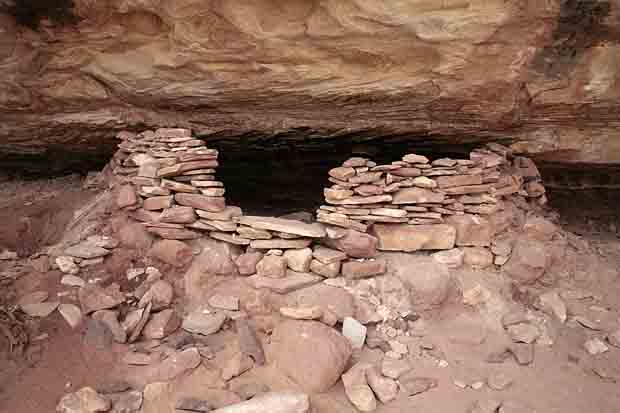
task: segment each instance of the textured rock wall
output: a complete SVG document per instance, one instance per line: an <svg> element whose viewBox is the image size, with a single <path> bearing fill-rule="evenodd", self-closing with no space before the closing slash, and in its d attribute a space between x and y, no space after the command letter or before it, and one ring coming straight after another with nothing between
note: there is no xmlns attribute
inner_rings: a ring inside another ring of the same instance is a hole
<svg viewBox="0 0 620 413"><path fill-rule="evenodd" d="M620 122L620 0L441 0L105 0L55 0L50 10L31 0L1 0L0 13L0 153L26 155L60 150L91 154L106 147L112 152L113 138L118 129L182 125L210 138L236 144L296 140L325 142L325 138L437 140L456 144L502 139L518 151L546 159L607 162L620 160L620 141L617 130Z"/></svg>

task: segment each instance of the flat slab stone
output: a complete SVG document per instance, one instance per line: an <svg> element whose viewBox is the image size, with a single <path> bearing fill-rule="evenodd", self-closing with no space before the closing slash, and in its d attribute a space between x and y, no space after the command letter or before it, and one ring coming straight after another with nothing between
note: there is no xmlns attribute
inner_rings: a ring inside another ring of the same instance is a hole
<svg viewBox="0 0 620 413"><path fill-rule="evenodd" d="M224 211L226 206L224 198L220 197L210 197L205 195L182 193L177 193L174 198L177 203L181 205L191 207L209 212L220 212Z"/></svg>
<svg viewBox="0 0 620 413"><path fill-rule="evenodd" d="M322 224L308 224L300 221L273 217L249 216L243 216L239 218L239 223L256 229L260 229L280 232L313 238L322 238L326 236L326 232Z"/></svg>
<svg viewBox="0 0 620 413"><path fill-rule="evenodd" d="M375 224L373 227L373 234L378 240L378 249L385 251L399 251L410 252L420 250L441 250L454 248L456 237L456 231L453 226L444 224L426 225L390 224Z"/></svg>
<svg viewBox="0 0 620 413"><path fill-rule="evenodd" d="M265 288L281 294L285 294L317 283L321 281L322 277L313 274L296 272L289 270L285 278L273 278L256 275L251 276L246 279L247 281L253 288L258 289Z"/></svg>
<svg viewBox="0 0 620 413"><path fill-rule="evenodd" d="M440 188L460 187L474 185L483 185L482 179L480 175L455 175L453 176L442 176L435 178L435 180Z"/></svg>
<svg viewBox="0 0 620 413"><path fill-rule="evenodd" d="M434 192L426 188L412 187L410 188L404 188L394 193L392 203L397 205L404 204L431 203L443 203L445 196L443 193Z"/></svg>
<svg viewBox="0 0 620 413"><path fill-rule="evenodd" d="M89 259L101 257L109 254L111 252L106 249L90 243L88 242L84 242L70 247L65 250L65 255L67 255L84 259Z"/></svg>
<svg viewBox="0 0 620 413"><path fill-rule="evenodd" d="M311 239L295 239L291 240L275 238L276 239L260 240L251 240L250 247L256 249L300 249L308 247L312 241Z"/></svg>

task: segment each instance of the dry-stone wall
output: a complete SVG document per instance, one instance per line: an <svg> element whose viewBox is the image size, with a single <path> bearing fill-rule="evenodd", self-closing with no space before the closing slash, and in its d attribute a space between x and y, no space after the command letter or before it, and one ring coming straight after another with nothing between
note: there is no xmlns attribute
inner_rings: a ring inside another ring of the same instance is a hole
<svg viewBox="0 0 620 413"><path fill-rule="evenodd" d="M486 148L473 151L468 159L441 158L431 162L427 157L414 154L405 155L402 159L386 165L378 165L370 160L357 157L348 159L340 166L329 171L329 181L333 184L324 190L325 199L328 205L321 206L317 212L317 220L322 223L369 233L378 238L378 249L388 251L445 250L460 247L491 247L494 235L506 229L514 217L511 208L515 202L526 203L526 198L541 206L546 203L545 190L538 170L530 159L522 157L511 157L508 149L498 144L491 144ZM502 256L496 263L504 261Z"/></svg>
<svg viewBox="0 0 620 413"><path fill-rule="evenodd" d="M111 163L112 172L122 182L117 199L118 206L127 210L134 219L143 223L148 231L164 239L187 240L206 236L245 248L246 252L237 264L243 275L254 275L253 282L258 286L284 288L282 282L276 286L268 279L286 277L304 283L309 276L363 278L386 272L386 261L375 258L377 251L451 250L455 247L475 247L469 251L471 263L488 260L502 266L511 252L494 237L510 227L515 218L515 205L544 204L546 200L539 172L531 159L512 156L507 148L494 143L472 152L469 159L442 158L431 161L423 155L409 154L391 164L379 165L370 160L356 157L329 171L330 187L324 190L326 203L317 210L317 223L272 217L246 216L239 207L226 204L224 184L215 178L219 151L207 148L204 141L193 138L190 130L166 128L139 133L121 132L118 137L123 140ZM456 253L437 256L439 260L451 261Z"/></svg>

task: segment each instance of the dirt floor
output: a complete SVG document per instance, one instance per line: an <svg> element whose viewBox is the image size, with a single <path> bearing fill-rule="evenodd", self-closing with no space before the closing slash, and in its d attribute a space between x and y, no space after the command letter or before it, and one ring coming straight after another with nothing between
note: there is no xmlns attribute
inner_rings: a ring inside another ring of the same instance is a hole
<svg viewBox="0 0 620 413"><path fill-rule="evenodd" d="M600 330L585 329L574 322L551 327L553 346L536 346L535 362L529 366L521 366L511 361L499 364L485 362L490 353L501 346L499 335L492 331L479 332L476 328L479 310L455 301L425 319L423 336L441 350L441 359L447 361L447 366L438 366L436 357L423 354L416 358L414 369L421 375L438 378L439 387L413 397L400 394L396 401L379 407L378 412L423 411L429 413L464 412L477 400L494 399L519 403L539 413L581 413L585 412L618 413L620 404L620 348L612 347L604 354L593 356L584 351L583 344L588 337L604 337L604 330L620 328L620 243L616 229L617 217L607 203L593 202L589 193L586 210L558 196L556 205L561 223L587 241L587 252L570 258L572 271L565 279L554 280L559 291L588 291L577 299L567 300L569 316L580 315L594 321ZM71 329L57 311L43 320L20 318L31 333L36 332L22 352L8 353L8 341L0 333L0 412L48 413L54 411L59 400L65 393L87 386L100 390L123 386L115 366L129 346L116 344L100 346L90 341L85 328ZM52 297L61 291L59 271L33 271L26 258L59 239L77 211L93 197L95 192L82 188L82 179L76 176L39 181L7 181L0 184L0 246L19 253L20 261L0 261L0 305L14 303L17 298L36 290L47 290ZM343 394L341 382L326 395L313 397L313 405L321 412L355 412ZM513 384L503 391L497 391L485 386L478 390L472 388L462 389L458 384L482 381L499 372L511 377ZM456 275L465 286L484 280L488 287L497 283L497 272L462 269ZM376 350L366 350L354 357L364 360L378 360L382 354ZM513 294L518 300L527 301L530 290L521 290ZM605 205L605 213L597 213L597 204ZM105 270L113 273L114 259ZM133 258L120 256L115 259L122 262Z"/></svg>

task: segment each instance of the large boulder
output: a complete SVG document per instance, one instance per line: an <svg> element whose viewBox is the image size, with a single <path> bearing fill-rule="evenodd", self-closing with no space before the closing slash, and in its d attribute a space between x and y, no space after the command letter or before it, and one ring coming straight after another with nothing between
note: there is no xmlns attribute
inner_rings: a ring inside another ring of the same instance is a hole
<svg viewBox="0 0 620 413"><path fill-rule="evenodd" d="M309 393L318 393L326 391L336 383L342 374L351 356L352 348L348 340L335 330L320 322L312 321L287 320L277 326L273 333L270 348L270 356L278 369L292 379L305 391Z"/></svg>
<svg viewBox="0 0 620 413"><path fill-rule="evenodd" d="M432 256L400 253L390 253L384 255L388 261L388 273L398 277L410 291L412 299L416 309L429 309L442 304L448 296L453 283L453 278L448 267L444 264L437 261Z"/></svg>

